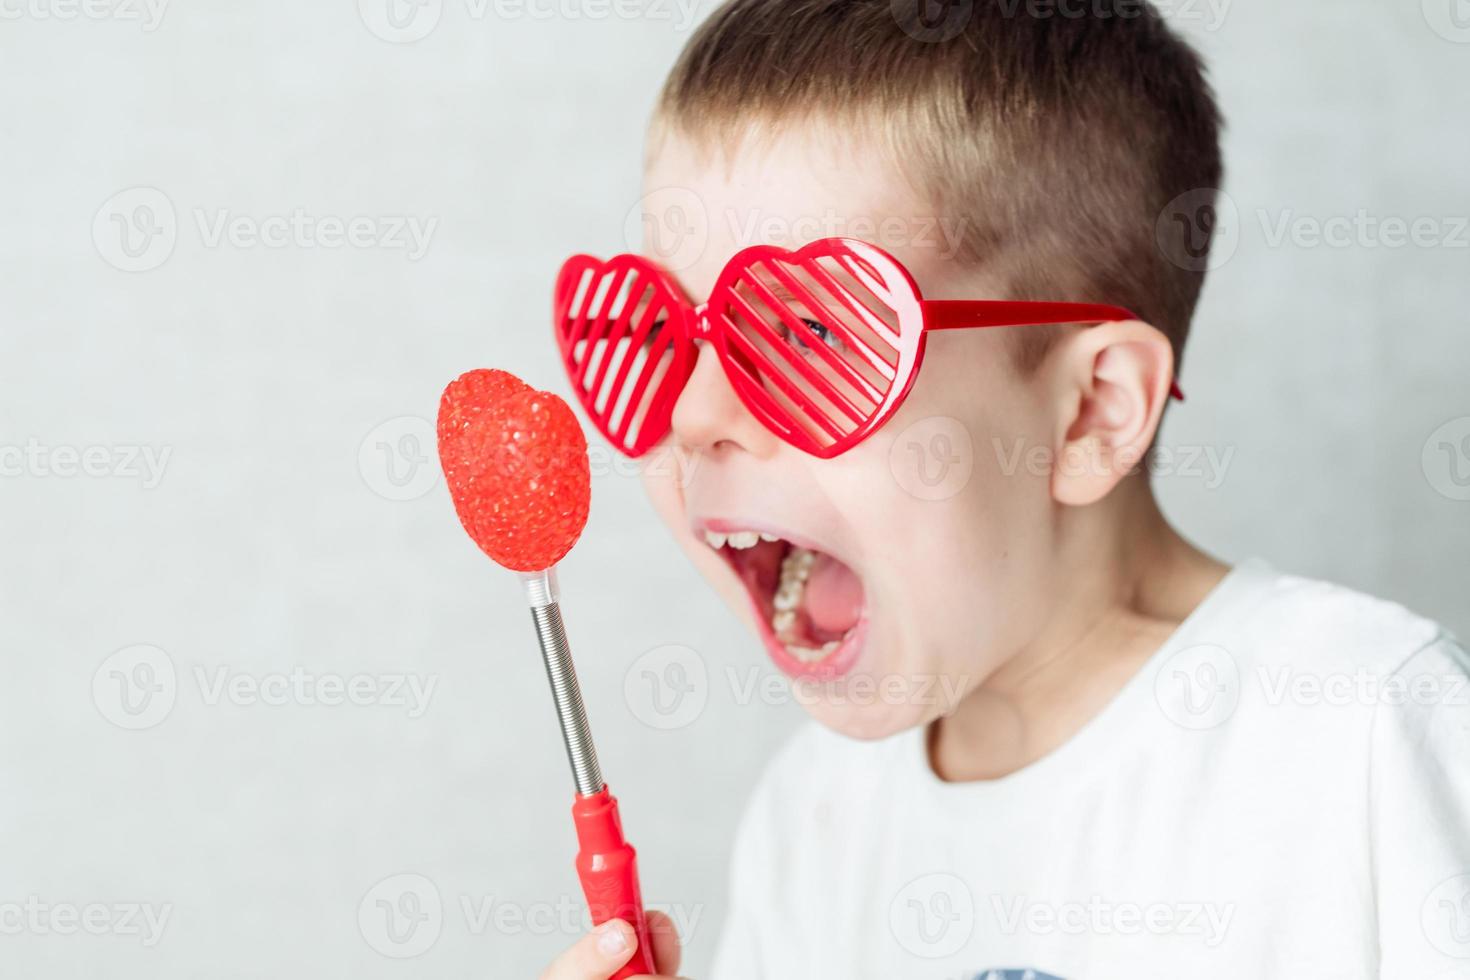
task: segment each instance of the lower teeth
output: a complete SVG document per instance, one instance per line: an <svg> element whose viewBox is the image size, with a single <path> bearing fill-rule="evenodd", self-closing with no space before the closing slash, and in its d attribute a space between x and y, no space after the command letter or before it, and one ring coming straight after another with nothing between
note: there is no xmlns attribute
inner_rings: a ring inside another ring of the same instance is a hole
<svg viewBox="0 0 1470 980"><path fill-rule="evenodd" d="M791 655L805 663L810 663L818 661L833 653L840 645L839 641L833 640L826 643L817 649L800 646L787 645L786 649Z"/></svg>

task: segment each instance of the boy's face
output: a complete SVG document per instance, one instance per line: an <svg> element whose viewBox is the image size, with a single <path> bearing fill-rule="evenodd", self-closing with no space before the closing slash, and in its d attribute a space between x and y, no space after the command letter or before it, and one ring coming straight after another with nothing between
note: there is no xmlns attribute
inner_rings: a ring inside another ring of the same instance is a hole
<svg viewBox="0 0 1470 980"><path fill-rule="evenodd" d="M972 330L933 334L915 386L897 414L872 437L833 460L820 460L790 446L760 424L735 397L713 349L706 344L674 411L670 441L651 455L671 465L645 466L645 484L656 508L705 577L756 630L778 668L802 682L802 702L822 723L855 737L881 737L943 715L1036 633L1045 609L1054 512L1045 469L1034 461L1056 443L1055 421L1041 394L1018 377L1002 331ZM774 244L792 248L829 235L861 238L883 247L909 268L927 299L981 299L995 294L953 257L963 228L926 206L876 151L829 138L794 134L723 157L669 135L645 175L649 224L674 216L707 226L708 236L663 255L650 235L644 253L668 265L695 304L704 302L727 259L749 244Z"/></svg>

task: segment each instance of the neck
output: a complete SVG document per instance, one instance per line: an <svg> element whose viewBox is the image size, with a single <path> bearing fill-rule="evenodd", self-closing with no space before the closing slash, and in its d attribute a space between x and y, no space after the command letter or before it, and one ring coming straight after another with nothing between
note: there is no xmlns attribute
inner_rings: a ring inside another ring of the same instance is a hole
<svg viewBox="0 0 1470 980"><path fill-rule="evenodd" d="M956 781L998 778L1029 765L1062 745L1102 710L1229 570L1185 541L1163 518L1144 476L1129 486L1120 486L1104 501L1087 508L1062 508L1058 511L1054 558L1045 588L1060 599L1045 611L1044 626L930 730L931 761L940 778Z"/></svg>

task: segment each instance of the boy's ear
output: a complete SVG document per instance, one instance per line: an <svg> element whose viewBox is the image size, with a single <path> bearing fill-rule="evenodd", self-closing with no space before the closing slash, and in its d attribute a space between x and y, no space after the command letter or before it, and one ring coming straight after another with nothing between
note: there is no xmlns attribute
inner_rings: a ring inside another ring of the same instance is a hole
<svg viewBox="0 0 1470 980"><path fill-rule="evenodd" d="M1058 401L1057 464L1052 471L1051 488L1053 498L1064 505L1083 506L1100 501L1124 478L1140 466L1152 444L1169 397L1173 376L1173 352L1168 338L1155 327L1137 320L1103 324L1071 333L1052 351L1052 374Z"/></svg>

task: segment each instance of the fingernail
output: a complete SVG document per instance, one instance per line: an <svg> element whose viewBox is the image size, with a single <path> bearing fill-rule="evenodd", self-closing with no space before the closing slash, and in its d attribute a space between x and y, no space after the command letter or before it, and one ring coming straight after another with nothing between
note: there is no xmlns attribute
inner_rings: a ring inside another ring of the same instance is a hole
<svg viewBox="0 0 1470 980"><path fill-rule="evenodd" d="M599 952L607 956L613 956L625 952L628 947L627 939L618 921L610 921L598 927L600 934L597 940L597 948Z"/></svg>

